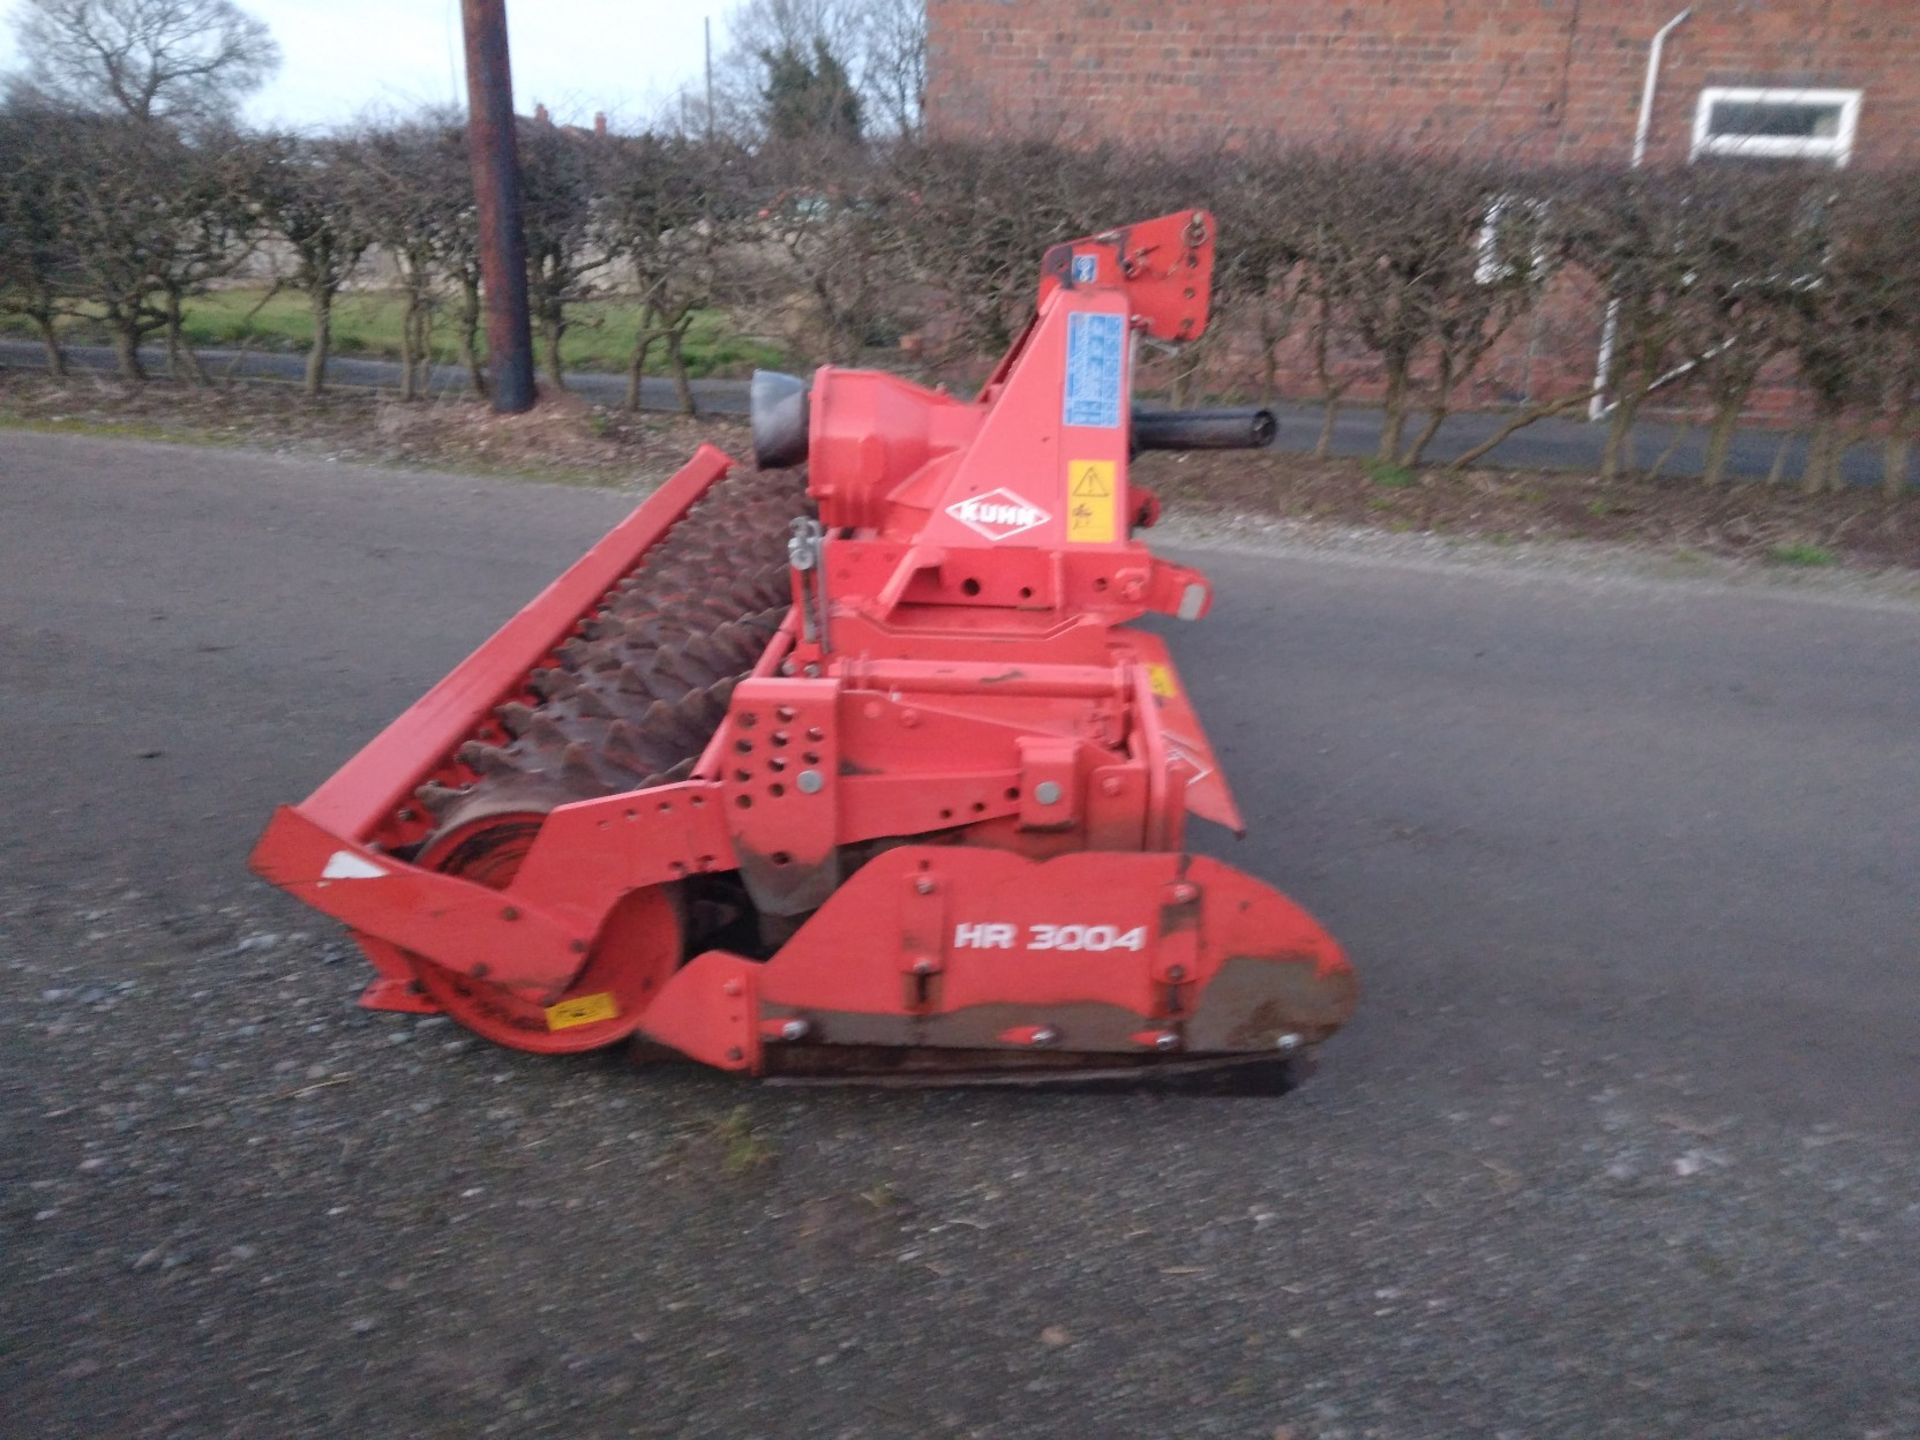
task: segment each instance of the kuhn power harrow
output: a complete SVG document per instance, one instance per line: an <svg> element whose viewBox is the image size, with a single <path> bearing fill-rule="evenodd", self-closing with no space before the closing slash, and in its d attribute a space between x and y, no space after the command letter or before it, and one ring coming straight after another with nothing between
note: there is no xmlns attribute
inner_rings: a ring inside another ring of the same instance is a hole
<svg viewBox="0 0 1920 1440"><path fill-rule="evenodd" d="M446 1014L502 1045L558 1053L637 1039L727 1070L786 1076L1055 1077L1234 1064L1294 1055L1332 1033L1351 1013L1356 987L1342 952L1308 914L1263 883L1182 846L1187 813L1242 829L1222 773L1161 639L1127 625L1148 611L1199 619L1211 602L1204 576L1153 556L1131 536L1158 508L1127 476L1135 450L1260 445L1272 436L1265 412L1135 413L1128 398L1135 337L1197 339L1208 315L1213 220L1189 211L1050 249L1034 317L976 399L966 403L886 374L823 367L811 380L755 377L755 474L710 446L302 804L279 810L252 858L259 874L348 925L377 971L363 1004Z"/></svg>

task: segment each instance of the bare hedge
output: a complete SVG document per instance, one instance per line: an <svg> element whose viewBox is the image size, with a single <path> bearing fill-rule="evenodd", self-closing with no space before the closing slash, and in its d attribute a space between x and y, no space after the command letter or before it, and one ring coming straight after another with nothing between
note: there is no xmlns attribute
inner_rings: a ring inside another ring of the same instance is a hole
<svg viewBox="0 0 1920 1440"><path fill-rule="evenodd" d="M1037 254L1051 242L1182 205L1211 207L1221 224L1214 331L1199 345L1154 363L1180 401L1226 381L1273 397L1291 371L1332 418L1358 382L1369 382L1386 408L1379 460L1417 465L1448 413L1471 400L1490 356L1559 322L1552 295L1584 296L1577 319L1610 313L1613 339L1601 383L1514 408L1508 430L1604 396L1609 405L1607 469L1629 465L1634 424L1655 403L1701 414L1708 429L1707 484L1722 483L1730 444L1760 386L1786 376L1809 398L1811 447L1800 481L1810 490L1838 485L1840 454L1867 435L1884 442L1889 493L1905 488L1920 390L1920 169L1859 174L1782 166L1565 171L1407 148L1309 147L1178 155L1037 141L741 144L676 134L611 137L531 122L522 128L531 297L548 382L564 385L560 342L583 300L620 294L642 307L630 361L630 400L658 356L692 405L682 345L694 317L719 308L742 329L777 335L796 355L845 362L884 349L927 372L967 376L1011 339L1032 301ZM0 308L38 333L57 372L62 317L84 311L112 332L125 374L139 377L141 341L167 337L177 373L201 374L181 337L181 303L270 255L278 285L304 294L314 317L308 386L325 384L330 306L378 255L403 306L405 394L419 395L433 325L448 325L475 388L480 294L470 186L457 117L430 113L323 137L178 133L159 126L14 107L0 109Z"/></svg>

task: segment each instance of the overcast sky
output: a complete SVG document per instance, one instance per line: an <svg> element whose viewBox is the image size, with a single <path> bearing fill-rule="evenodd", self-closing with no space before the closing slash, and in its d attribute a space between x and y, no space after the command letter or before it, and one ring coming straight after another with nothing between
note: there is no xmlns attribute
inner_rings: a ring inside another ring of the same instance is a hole
<svg viewBox="0 0 1920 1440"><path fill-rule="evenodd" d="M240 0L244 8L269 24L285 54L281 72L247 105L246 116L256 122L306 126L350 119L372 106L397 108L464 97L458 0ZM641 3L632 0L508 0L516 108L524 114L543 101L558 119L585 123L597 109L627 121L647 119L684 86L698 84L703 70L703 18L712 17L716 55L725 52L724 0ZM11 19L18 0L0 0L0 70L15 64Z"/></svg>

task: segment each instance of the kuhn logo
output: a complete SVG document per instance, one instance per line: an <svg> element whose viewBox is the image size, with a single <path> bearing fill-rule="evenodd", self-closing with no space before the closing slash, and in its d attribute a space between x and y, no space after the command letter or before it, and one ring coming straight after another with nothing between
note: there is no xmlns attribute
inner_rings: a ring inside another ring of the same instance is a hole
<svg viewBox="0 0 1920 1440"><path fill-rule="evenodd" d="M1048 513L1007 489L1000 488L982 495L966 498L948 507L946 513L991 541L998 542L1040 526L1051 518Z"/></svg>

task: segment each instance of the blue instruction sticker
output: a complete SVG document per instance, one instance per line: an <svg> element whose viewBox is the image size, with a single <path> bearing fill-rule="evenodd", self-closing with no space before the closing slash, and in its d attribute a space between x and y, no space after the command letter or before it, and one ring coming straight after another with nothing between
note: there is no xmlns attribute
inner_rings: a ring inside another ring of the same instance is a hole
<svg viewBox="0 0 1920 1440"><path fill-rule="evenodd" d="M1072 256L1071 271L1072 280L1076 284L1091 284L1097 280L1097 255L1077 255Z"/></svg>
<svg viewBox="0 0 1920 1440"><path fill-rule="evenodd" d="M1123 399L1125 318L1116 314L1076 312L1069 316L1064 413L1064 423L1069 426L1114 429L1120 425Z"/></svg>

